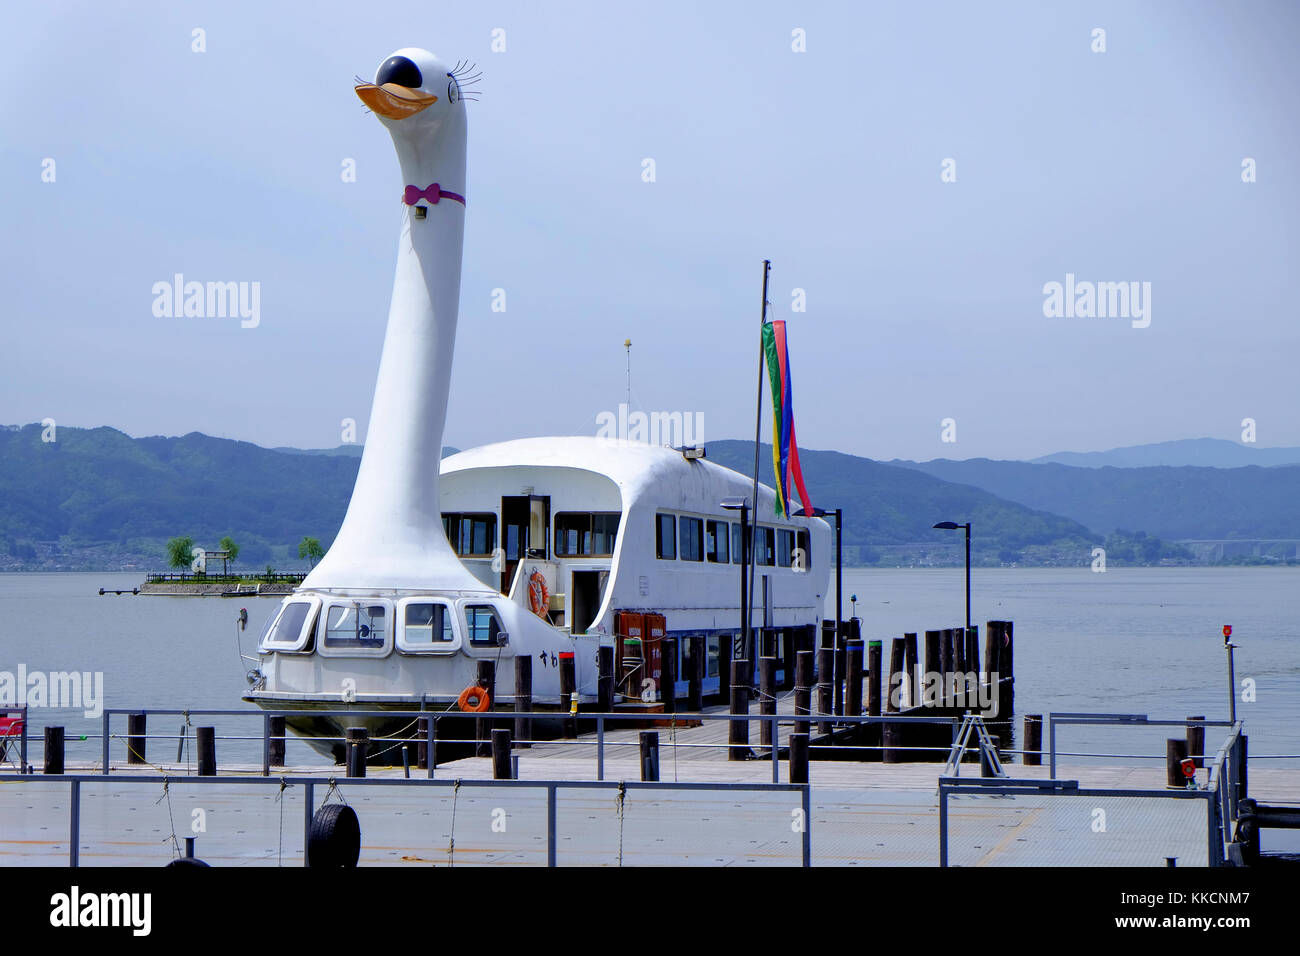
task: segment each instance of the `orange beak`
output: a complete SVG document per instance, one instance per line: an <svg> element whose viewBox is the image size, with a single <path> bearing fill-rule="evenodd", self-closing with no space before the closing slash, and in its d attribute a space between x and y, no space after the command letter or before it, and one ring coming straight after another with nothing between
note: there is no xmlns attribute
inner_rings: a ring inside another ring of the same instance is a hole
<svg viewBox="0 0 1300 956"><path fill-rule="evenodd" d="M355 87L357 95L374 112L389 119L400 120L414 115L436 102L437 96L394 83L386 83L379 86L369 83L362 83Z"/></svg>

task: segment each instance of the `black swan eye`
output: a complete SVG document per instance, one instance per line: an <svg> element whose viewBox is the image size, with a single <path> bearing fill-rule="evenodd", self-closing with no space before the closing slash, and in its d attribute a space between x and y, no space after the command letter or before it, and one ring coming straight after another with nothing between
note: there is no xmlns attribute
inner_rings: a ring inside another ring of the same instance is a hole
<svg viewBox="0 0 1300 956"><path fill-rule="evenodd" d="M449 72L448 76L452 77L448 83L447 94L449 103L455 103L457 99L458 84L455 78Z"/></svg>
<svg viewBox="0 0 1300 956"><path fill-rule="evenodd" d="M388 59L380 68L377 75L376 84L381 86L386 83L393 83L410 88L420 88L423 82L422 74L414 62L405 57L395 56Z"/></svg>

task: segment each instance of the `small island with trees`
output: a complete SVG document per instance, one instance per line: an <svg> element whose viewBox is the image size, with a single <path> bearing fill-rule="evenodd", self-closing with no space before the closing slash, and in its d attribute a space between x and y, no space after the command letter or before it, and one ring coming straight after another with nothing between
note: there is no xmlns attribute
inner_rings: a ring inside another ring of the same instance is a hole
<svg viewBox="0 0 1300 956"><path fill-rule="evenodd" d="M143 595L195 596L221 596L226 597L280 595L291 593L307 575L304 571L278 571L268 564L263 571L237 569L233 568L241 550L238 544L230 535L222 537L214 549L207 549L197 544L191 535L172 537L166 544L166 558L171 571L150 571L139 593ZM318 538L304 535L298 546L298 557L307 561L310 569L325 553Z"/></svg>

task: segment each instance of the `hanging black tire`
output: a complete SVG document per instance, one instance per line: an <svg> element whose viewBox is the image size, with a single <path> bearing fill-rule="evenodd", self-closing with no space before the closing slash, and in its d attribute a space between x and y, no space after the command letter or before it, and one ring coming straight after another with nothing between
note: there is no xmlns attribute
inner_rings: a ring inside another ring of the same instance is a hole
<svg viewBox="0 0 1300 956"><path fill-rule="evenodd" d="M307 866L312 867L335 868L353 868L357 866L360 850L360 830L358 818L350 806L335 803L320 807L313 816L308 837L307 852Z"/></svg>
<svg viewBox="0 0 1300 956"><path fill-rule="evenodd" d="M197 858L191 857L183 857L171 860L165 867L196 868L209 868L209 864Z"/></svg>

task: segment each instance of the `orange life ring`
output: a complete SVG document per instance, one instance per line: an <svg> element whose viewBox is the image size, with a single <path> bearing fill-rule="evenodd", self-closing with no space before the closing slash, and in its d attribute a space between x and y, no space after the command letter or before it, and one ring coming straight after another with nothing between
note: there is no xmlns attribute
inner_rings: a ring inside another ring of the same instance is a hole
<svg viewBox="0 0 1300 956"><path fill-rule="evenodd" d="M544 576L538 571L534 571L530 577L529 586L529 599L532 612L546 620L549 609L549 593Z"/></svg>
<svg viewBox="0 0 1300 956"><path fill-rule="evenodd" d="M460 711L470 713L481 713L487 711L491 705L491 697L489 689L473 684L466 687L459 696L457 703ZM475 698L475 703L470 703L471 698Z"/></svg>

